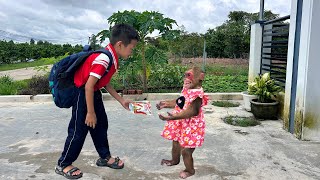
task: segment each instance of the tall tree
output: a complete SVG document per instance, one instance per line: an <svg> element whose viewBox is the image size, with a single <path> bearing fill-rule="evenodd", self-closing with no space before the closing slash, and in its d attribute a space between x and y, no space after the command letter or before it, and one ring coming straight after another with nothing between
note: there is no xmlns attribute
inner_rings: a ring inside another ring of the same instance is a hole
<svg viewBox="0 0 320 180"><path fill-rule="evenodd" d="M258 20L258 13L250 13L242 11L231 11L228 16L228 20L227 20L221 25L213 29L210 29L206 32L205 37L207 41L207 52L209 57L219 57L240 58L247 57L249 52L250 42L250 31L251 23ZM279 15L275 14L270 11L265 11L265 20L269 20L274 19L279 17Z"/></svg>
<svg viewBox="0 0 320 180"><path fill-rule="evenodd" d="M154 11L150 11L138 12L133 10L129 11L126 11L114 13L113 15L108 18L108 23L110 24L110 28L115 24L124 23L132 25L138 32L140 37L141 49L141 54L143 70L143 85L144 91L147 91L147 72L145 54L146 48L146 36L151 34L156 31L159 31L159 34L167 38L174 38L177 34L177 32L172 30L173 25L177 25L176 21L172 19L164 17L161 13ZM107 30L103 30L96 35L100 38L101 43L108 37L110 37L110 29Z"/></svg>

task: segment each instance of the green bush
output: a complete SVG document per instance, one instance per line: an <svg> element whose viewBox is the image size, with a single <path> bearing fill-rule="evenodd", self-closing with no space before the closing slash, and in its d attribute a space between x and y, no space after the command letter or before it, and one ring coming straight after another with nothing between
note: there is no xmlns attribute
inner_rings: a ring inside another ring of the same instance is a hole
<svg viewBox="0 0 320 180"><path fill-rule="evenodd" d="M228 75L226 76L222 76L206 75L203 83L203 87L205 92L241 92L246 90L247 88L247 76L242 75L232 76Z"/></svg>
<svg viewBox="0 0 320 180"><path fill-rule="evenodd" d="M14 80L10 77L6 75L1 77L0 78L0 95L13 95L17 94L18 91L26 87L27 87L27 82L26 80L20 81L12 81Z"/></svg>
<svg viewBox="0 0 320 180"><path fill-rule="evenodd" d="M32 79L29 80L27 87L18 92L20 93L18 94L29 95L46 94L50 93L49 87L48 76L46 75L44 76L33 76Z"/></svg>
<svg viewBox="0 0 320 180"><path fill-rule="evenodd" d="M157 90L164 89L181 89L183 84L183 75L187 68L186 67L169 65L170 64L164 64L160 65L154 66L149 77L148 82L148 86L151 90L154 89L159 89Z"/></svg>

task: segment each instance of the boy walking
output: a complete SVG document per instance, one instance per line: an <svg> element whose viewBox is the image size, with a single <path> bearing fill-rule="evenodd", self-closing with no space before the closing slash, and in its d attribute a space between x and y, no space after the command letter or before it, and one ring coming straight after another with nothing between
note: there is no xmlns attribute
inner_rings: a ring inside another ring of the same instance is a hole
<svg viewBox="0 0 320 180"><path fill-rule="evenodd" d="M125 109L129 110L129 101L122 98L109 83L113 75L119 67L119 61L118 56L126 60L131 54L139 39L137 31L131 26L124 24L118 24L113 27L111 32L110 43L106 48L112 54L112 59L102 53L95 53L89 56L76 72L74 76L74 82L77 88L78 93L72 108L72 116L69 124L67 137L62 154L55 169L55 172L69 179L77 179L82 177L83 173L76 167L71 164L78 158L89 130L95 147L100 157L96 162L97 166L106 166L115 169L120 169L124 167L124 164L119 157L111 157L107 136L108 120L104 107L100 90L103 86ZM108 73L104 74L110 65Z"/></svg>

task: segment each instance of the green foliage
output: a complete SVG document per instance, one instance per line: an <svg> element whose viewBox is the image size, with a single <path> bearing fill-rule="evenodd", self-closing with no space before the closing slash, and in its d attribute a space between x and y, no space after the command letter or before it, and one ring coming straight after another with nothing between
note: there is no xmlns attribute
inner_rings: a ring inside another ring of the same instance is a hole
<svg viewBox="0 0 320 180"><path fill-rule="evenodd" d="M120 84L124 84L125 89L126 88L132 88L134 87L139 88L144 88L142 87L141 87L143 83L143 67L141 59L140 49L141 43L133 50L133 54L131 57L126 60L121 60L120 63L120 68L119 73L122 79ZM165 53L164 51L160 50L155 47L151 45L147 45L146 48L145 52L146 64L146 77L148 81L152 70L153 69L157 68L157 66L161 66L167 64L168 58ZM120 82L120 79L116 81Z"/></svg>
<svg viewBox="0 0 320 180"><path fill-rule="evenodd" d="M206 76L202 85L202 88L203 86L205 92L241 92L246 90L247 88L247 76L242 75L230 76L232 75L222 76L206 75Z"/></svg>
<svg viewBox="0 0 320 180"><path fill-rule="evenodd" d="M122 12L119 11L108 18L108 23L111 25L110 28L116 24L125 23L133 26L137 31L139 35L141 40L140 46L140 50L136 55L141 57L142 65L142 76L143 88L146 92L147 88L147 68L149 68L146 62L146 47L145 49L146 44L145 39L147 35L151 34L158 29L159 34L167 38L175 38L177 32L172 30L173 25L176 25L176 21L172 19L164 17L161 13L154 11L150 11L138 12L133 10L129 11L126 10ZM110 37L110 30L103 30L96 35L99 37L101 42Z"/></svg>
<svg viewBox="0 0 320 180"><path fill-rule="evenodd" d="M248 66L238 65L207 65L206 68L206 75L227 76L225 75L236 76L240 75L243 76L247 76L248 74Z"/></svg>
<svg viewBox="0 0 320 180"><path fill-rule="evenodd" d="M52 44L48 42L39 41L35 44L34 40L29 43L15 43L12 41L0 41L0 64L10 64L23 62L27 62L31 59L34 60L42 58L55 57L63 55L67 53L71 54L75 52L78 52L82 50L82 46L80 45L72 46L69 44L57 45L59 44Z"/></svg>
<svg viewBox="0 0 320 180"><path fill-rule="evenodd" d="M98 40L96 35L94 34L92 34L90 38L89 36L89 44L92 48L94 50L101 49L102 48L101 44L98 43Z"/></svg>
<svg viewBox="0 0 320 180"><path fill-rule="evenodd" d="M17 92L21 89L26 87L27 85L27 81L13 81L13 79L11 77L7 76L4 76L0 77L0 95L13 95L17 94Z"/></svg>
<svg viewBox="0 0 320 180"><path fill-rule="evenodd" d="M148 85L151 89L182 89L183 81L183 74L186 70L187 69L186 67L176 66L165 64L161 65L157 65L151 70L151 74L149 78Z"/></svg>
<svg viewBox="0 0 320 180"><path fill-rule="evenodd" d="M260 125L261 123L253 118L254 117L243 117L233 116L229 116L223 119L226 123L231 125L244 127Z"/></svg>
<svg viewBox="0 0 320 180"><path fill-rule="evenodd" d="M220 107L237 107L241 104L238 103L235 103L228 101L214 101L213 100L212 105Z"/></svg>
<svg viewBox="0 0 320 180"><path fill-rule="evenodd" d="M111 25L110 28L114 25L116 24L125 23L131 25L137 30L142 41L144 42L145 38L147 35L152 33L156 30L159 30L159 34L162 35L167 35L171 33L172 26L176 24L175 20L169 18L165 18L161 13L154 11L150 11L138 12L133 10L129 11L126 10L122 12L119 11L108 18L108 23ZM103 30L97 34L97 37L100 37L101 42L105 41L105 39L110 37L110 29L108 30Z"/></svg>
<svg viewBox="0 0 320 180"><path fill-rule="evenodd" d="M27 87L19 91L19 94L24 95L31 95L44 94L48 94L50 92L49 87L48 76L46 75L44 76L33 76L28 82Z"/></svg>
<svg viewBox="0 0 320 180"><path fill-rule="evenodd" d="M207 44L207 53L208 57L218 57L241 58L247 58L248 56L250 44L250 26L252 22L258 20L258 13L249 13L242 11L231 11L228 16L228 20L226 20L223 24L219 26L214 29L210 29L204 34ZM270 11L265 11L265 20L269 20L274 19L279 17L279 14L274 14Z"/></svg>
<svg viewBox="0 0 320 180"><path fill-rule="evenodd" d="M271 102L274 97L281 91L281 87L280 87L277 85L276 85L274 80L270 78L270 74L269 73L265 73L265 74L257 76L254 80L254 81L248 84L248 93L251 94L257 95L258 99L258 102L263 102L261 103L267 102Z"/></svg>
<svg viewBox="0 0 320 180"><path fill-rule="evenodd" d="M175 57L184 57L188 58L193 57L200 57L203 55L203 51L204 39L203 35L201 35L197 33L193 33L187 34L189 33L185 32L182 31L181 35L173 41L168 44L171 54Z"/></svg>

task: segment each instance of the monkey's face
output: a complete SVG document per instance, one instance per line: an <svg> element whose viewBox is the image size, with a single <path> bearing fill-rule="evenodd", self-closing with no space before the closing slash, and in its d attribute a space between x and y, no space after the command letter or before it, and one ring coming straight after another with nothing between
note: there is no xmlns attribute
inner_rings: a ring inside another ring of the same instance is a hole
<svg viewBox="0 0 320 180"><path fill-rule="evenodd" d="M191 70L189 70L185 72L184 77L184 82L183 87L187 89L191 89L195 88L196 84L193 71Z"/></svg>

